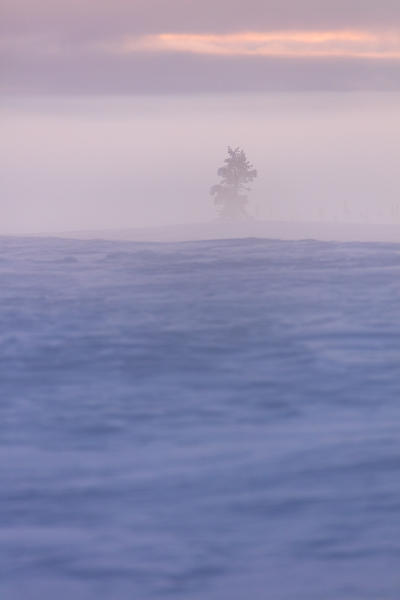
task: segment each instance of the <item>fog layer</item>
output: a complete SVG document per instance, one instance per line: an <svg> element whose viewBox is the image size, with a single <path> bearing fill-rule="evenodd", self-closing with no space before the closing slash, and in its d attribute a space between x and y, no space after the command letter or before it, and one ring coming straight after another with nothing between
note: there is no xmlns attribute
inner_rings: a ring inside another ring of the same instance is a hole
<svg viewBox="0 0 400 600"><path fill-rule="evenodd" d="M398 161L400 138L399 93L351 93L269 94L226 96L99 97L7 98L2 102L0 234L157 226L213 220L216 216L208 188L217 181L216 170L223 162L227 145L242 146L259 173L250 196L249 212L260 219L272 220L386 223L400 223Z"/></svg>

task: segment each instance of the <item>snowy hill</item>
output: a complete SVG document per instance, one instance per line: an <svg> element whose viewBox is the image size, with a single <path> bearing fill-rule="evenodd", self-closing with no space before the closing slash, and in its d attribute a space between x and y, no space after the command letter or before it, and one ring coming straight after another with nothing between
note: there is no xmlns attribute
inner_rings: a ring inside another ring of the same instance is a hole
<svg viewBox="0 0 400 600"><path fill-rule="evenodd" d="M322 241L338 241L379 242L400 243L400 225L357 223L297 222L275 221L264 221L252 219L241 221L233 221L217 219L214 221L159 227L100 230L94 231L64 232L56 235L63 237L83 239L94 239L166 242L206 240L214 239L257 238L292 240L312 239Z"/></svg>

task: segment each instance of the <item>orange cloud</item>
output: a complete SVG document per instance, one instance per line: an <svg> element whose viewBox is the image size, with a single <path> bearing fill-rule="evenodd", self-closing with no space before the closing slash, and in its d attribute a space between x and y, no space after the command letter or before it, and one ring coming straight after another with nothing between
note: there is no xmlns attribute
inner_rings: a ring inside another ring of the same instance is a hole
<svg viewBox="0 0 400 600"><path fill-rule="evenodd" d="M382 33L352 30L340 30L336 31L289 31L267 32L247 32L227 34L193 34L165 33L125 39L117 48L120 52L128 53L141 51L164 52L177 52L226 56L304 57L337 57L381 59L400 59L400 32Z"/></svg>

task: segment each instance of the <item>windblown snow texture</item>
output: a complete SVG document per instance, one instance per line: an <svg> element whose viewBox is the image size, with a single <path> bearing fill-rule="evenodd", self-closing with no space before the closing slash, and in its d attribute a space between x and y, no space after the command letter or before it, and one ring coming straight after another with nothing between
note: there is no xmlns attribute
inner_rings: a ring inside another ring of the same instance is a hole
<svg viewBox="0 0 400 600"><path fill-rule="evenodd" d="M1 464L0 597L4 600L163 600L243 600L346 600L396 600L399 596L400 525L399 512L400 478L399 438L400 414L400 249L399 245L233 240L162 244L5 238L0 239L0 322Z"/></svg>

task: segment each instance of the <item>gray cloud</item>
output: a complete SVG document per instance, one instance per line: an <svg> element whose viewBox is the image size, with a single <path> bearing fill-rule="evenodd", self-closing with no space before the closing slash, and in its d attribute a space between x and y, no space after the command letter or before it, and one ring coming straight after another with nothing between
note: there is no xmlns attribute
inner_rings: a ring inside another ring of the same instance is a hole
<svg viewBox="0 0 400 600"><path fill-rule="evenodd" d="M8 33L54 33L58 36L74 39L78 38L95 39L130 33L158 33L166 30L175 32L226 31L249 29L364 27L395 27L400 25L400 3L395 0L310 0L197 0L2 0L2 30Z"/></svg>
<svg viewBox="0 0 400 600"><path fill-rule="evenodd" d="M128 56L111 54L100 44L120 39L123 35L138 35L163 32L223 32L244 30L362 28L400 28L400 3L396 0L298 0L220 0L216 2L209 0L113 0L3 0L1 19L2 89L11 92L80 92L107 93L154 92L295 89L399 89L400 85L398 63L387 61L288 59L196 56L192 55L140 53Z"/></svg>
<svg viewBox="0 0 400 600"><path fill-rule="evenodd" d="M289 90L315 90L400 89L400 73L398 62L339 59L288 59L253 57L218 57L177 54L141 54L125 56L116 56L82 49L78 52L41 53L40 57L28 51L23 55L18 52L8 56L2 70L2 86L4 91L30 93L96 93L197 92Z"/></svg>

